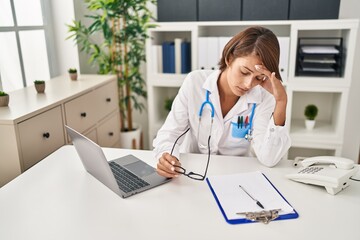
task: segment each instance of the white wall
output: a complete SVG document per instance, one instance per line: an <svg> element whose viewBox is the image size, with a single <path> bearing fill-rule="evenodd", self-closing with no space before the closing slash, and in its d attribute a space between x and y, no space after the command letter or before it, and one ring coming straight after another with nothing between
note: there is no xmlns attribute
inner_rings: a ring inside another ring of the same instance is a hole
<svg viewBox="0 0 360 240"><path fill-rule="evenodd" d="M55 0L51 0L50 4L52 17L52 29L54 36L56 56L57 67L55 71L55 75L65 74L69 68L75 68L79 69L79 58L77 46L72 40L65 40L69 35L67 26L66 25L71 23L74 18L74 4L73 0L60 0L62 1Z"/></svg>
<svg viewBox="0 0 360 240"><path fill-rule="evenodd" d="M352 78L352 86L349 93L349 99L347 112L347 116L346 120L343 152L343 156L355 160L359 160L360 136L360 109L359 105L360 99L360 37L360 28L359 26L357 37L354 63L353 66L354 66ZM360 19L360 0L342 0L340 4L339 18L355 18Z"/></svg>

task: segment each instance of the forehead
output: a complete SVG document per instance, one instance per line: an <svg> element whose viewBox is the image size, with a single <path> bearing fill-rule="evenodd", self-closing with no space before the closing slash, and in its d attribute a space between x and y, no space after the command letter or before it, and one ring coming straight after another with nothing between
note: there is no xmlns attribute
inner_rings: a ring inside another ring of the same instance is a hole
<svg viewBox="0 0 360 240"><path fill-rule="evenodd" d="M261 65L262 63L262 62L259 56L254 54L251 54L249 55L235 58L233 62L234 65L239 66L244 66L254 68L255 65Z"/></svg>

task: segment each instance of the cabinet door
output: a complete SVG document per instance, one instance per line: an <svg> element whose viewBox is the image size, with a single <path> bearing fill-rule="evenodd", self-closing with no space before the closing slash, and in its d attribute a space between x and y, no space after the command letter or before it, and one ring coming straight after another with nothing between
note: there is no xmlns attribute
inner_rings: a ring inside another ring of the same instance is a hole
<svg viewBox="0 0 360 240"><path fill-rule="evenodd" d="M95 109L96 107L97 121L98 121L102 119L106 116L108 115L116 109L117 109L118 105L118 93L117 88L118 90L117 84L114 80L113 82L107 84L95 90L96 100L97 98Z"/></svg>
<svg viewBox="0 0 360 240"><path fill-rule="evenodd" d="M73 128L81 133L88 129L95 124L98 118L97 108L96 107L97 101L95 92L91 91L81 96L66 103L65 104L66 124Z"/></svg>
<svg viewBox="0 0 360 240"><path fill-rule="evenodd" d="M98 144L103 147L112 147L118 143L119 141L120 130L119 125L119 114L117 111L115 114L99 126L97 132L98 140Z"/></svg>
<svg viewBox="0 0 360 240"><path fill-rule="evenodd" d="M26 170L57 149L65 144L64 132L62 118L61 107L59 106L54 108L29 119L22 122L18 124L20 142L22 158L22 171Z"/></svg>

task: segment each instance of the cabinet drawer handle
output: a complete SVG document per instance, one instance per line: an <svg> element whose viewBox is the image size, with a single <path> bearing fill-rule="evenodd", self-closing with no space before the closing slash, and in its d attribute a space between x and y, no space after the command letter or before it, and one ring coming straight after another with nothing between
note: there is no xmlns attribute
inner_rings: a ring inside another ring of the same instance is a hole
<svg viewBox="0 0 360 240"><path fill-rule="evenodd" d="M106 98L106 102L111 102L111 98Z"/></svg>
<svg viewBox="0 0 360 240"><path fill-rule="evenodd" d="M86 112L82 112L80 115L82 116L80 117L86 117L87 113L86 115Z"/></svg>
<svg viewBox="0 0 360 240"><path fill-rule="evenodd" d="M48 132L44 133L43 134L44 139L45 138L49 138L50 137L50 133Z"/></svg>
<svg viewBox="0 0 360 240"><path fill-rule="evenodd" d="M109 136L113 136L115 134L113 132L109 132Z"/></svg>

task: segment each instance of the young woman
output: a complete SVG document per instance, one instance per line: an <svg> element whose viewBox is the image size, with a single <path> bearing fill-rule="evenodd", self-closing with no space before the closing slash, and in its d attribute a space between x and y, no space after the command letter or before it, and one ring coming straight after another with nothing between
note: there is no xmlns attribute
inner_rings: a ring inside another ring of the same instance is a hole
<svg viewBox="0 0 360 240"><path fill-rule="evenodd" d="M290 147L290 141L288 130L285 126L287 99L286 92L282 84L278 66L280 52L277 37L270 30L257 26L246 28L235 36L225 45L219 65L221 69L213 71L200 70L189 73L183 83L173 103L171 111L153 143L155 155L159 162L156 169L160 175L171 178L185 172L179 160L179 152L192 152L244 156L256 156L259 161L266 166L271 167L277 164ZM178 138L187 130L186 139Z"/></svg>

